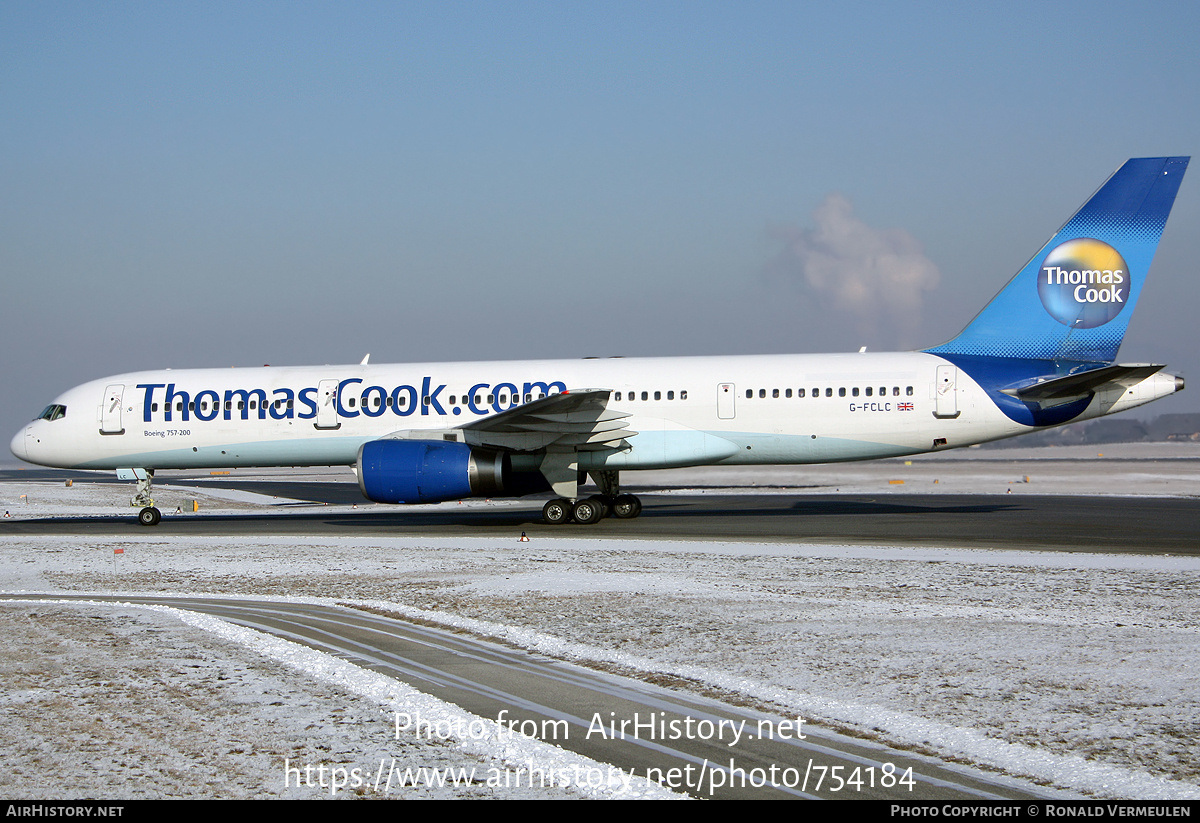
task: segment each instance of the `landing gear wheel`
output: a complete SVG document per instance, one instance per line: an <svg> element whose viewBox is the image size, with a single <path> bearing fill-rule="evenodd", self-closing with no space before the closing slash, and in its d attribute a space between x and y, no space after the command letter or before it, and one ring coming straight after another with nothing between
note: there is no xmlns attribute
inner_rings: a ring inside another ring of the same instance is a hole
<svg viewBox="0 0 1200 823"><path fill-rule="evenodd" d="M571 518L572 514L572 507L570 501L560 498L548 501L543 508L543 519L545 523L552 525L556 525L568 522Z"/></svg>
<svg viewBox="0 0 1200 823"><path fill-rule="evenodd" d="M641 513L642 507L640 500L635 495L623 494L616 497L612 506L612 512L615 517L622 519L628 519L635 518Z"/></svg>
<svg viewBox="0 0 1200 823"><path fill-rule="evenodd" d="M155 507L146 507L140 510L138 517L140 524L144 526L155 526L161 521L161 512Z"/></svg>
<svg viewBox="0 0 1200 823"><path fill-rule="evenodd" d="M573 515L576 522L585 525L593 524L599 521L603 515L603 503L595 498L588 498L575 502L573 510Z"/></svg>

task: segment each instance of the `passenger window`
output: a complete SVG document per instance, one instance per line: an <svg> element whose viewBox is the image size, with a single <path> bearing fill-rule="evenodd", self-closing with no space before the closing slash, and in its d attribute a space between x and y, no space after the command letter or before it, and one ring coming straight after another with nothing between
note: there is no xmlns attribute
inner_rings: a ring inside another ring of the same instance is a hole
<svg viewBox="0 0 1200 823"><path fill-rule="evenodd" d="M792 395L792 390L793 389L790 388L786 389L786 397L791 399Z"/></svg>
<svg viewBox="0 0 1200 823"><path fill-rule="evenodd" d="M747 389L746 392L746 398L750 400L753 396L753 390L751 389Z"/></svg>
<svg viewBox="0 0 1200 823"><path fill-rule="evenodd" d="M680 400L686 400L687 398L687 391L683 389L680 393Z"/></svg>
<svg viewBox="0 0 1200 823"><path fill-rule="evenodd" d="M845 387L840 387L838 391L839 398L840 397L845 397L846 395L846 391Z"/></svg>
<svg viewBox="0 0 1200 823"><path fill-rule="evenodd" d="M772 397L777 399L780 395L780 393L778 389L773 389L772 393Z"/></svg>
<svg viewBox="0 0 1200 823"><path fill-rule="evenodd" d="M873 388L869 386L865 388L865 396L870 397L872 396Z"/></svg>
<svg viewBox="0 0 1200 823"><path fill-rule="evenodd" d="M670 400L674 400L674 391L668 391L667 394L667 399Z"/></svg>
<svg viewBox="0 0 1200 823"><path fill-rule="evenodd" d="M797 390L797 397L802 398L806 397L806 390L803 388L801 388Z"/></svg>
<svg viewBox="0 0 1200 823"><path fill-rule="evenodd" d="M854 387L851 392L853 397L858 397L859 395L859 389L858 387Z"/></svg>
<svg viewBox="0 0 1200 823"><path fill-rule="evenodd" d="M157 412L158 410L158 403L153 403L152 406L152 412Z"/></svg>
<svg viewBox="0 0 1200 823"><path fill-rule="evenodd" d="M833 396L833 390L831 387L827 387L825 391L825 395L827 398Z"/></svg>
<svg viewBox="0 0 1200 823"><path fill-rule="evenodd" d="M648 392L642 390L641 395L641 400L644 401L648 400Z"/></svg>
<svg viewBox="0 0 1200 823"><path fill-rule="evenodd" d="M914 392L913 387L911 386L907 386L906 389L906 395L908 396L912 396Z"/></svg>

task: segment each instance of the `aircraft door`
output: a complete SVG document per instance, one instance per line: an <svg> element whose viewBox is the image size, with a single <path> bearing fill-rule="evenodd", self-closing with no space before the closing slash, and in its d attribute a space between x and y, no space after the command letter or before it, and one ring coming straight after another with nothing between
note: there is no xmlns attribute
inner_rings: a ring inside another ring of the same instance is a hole
<svg viewBox="0 0 1200 823"><path fill-rule="evenodd" d="M957 367L953 365L939 365L937 369L935 391L935 417L942 418L954 418L958 416L956 383L957 375Z"/></svg>
<svg viewBox="0 0 1200 823"><path fill-rule="evenodd" d="M122 424L123 383L106 386L101 414L100 432L103 434L116 435L125 433Z"/></svg>
<svg viewBox="0 0 1200 823"><path fill-rule="evenodd" d="M736 395L735 384L731 383L722 383L718 385L717 404L717 415L719 419L733 419L735 416L735 401Z"/></svg>
<svg viewBox="0 0 1200 823"><path fill-rule="evenodd" d="M339 381L335 379L327 379L319 381L318 390L318 407L317 416L314 426L319 429L336 429L340 427L340 423L337 411L337 394Z"/></svg>

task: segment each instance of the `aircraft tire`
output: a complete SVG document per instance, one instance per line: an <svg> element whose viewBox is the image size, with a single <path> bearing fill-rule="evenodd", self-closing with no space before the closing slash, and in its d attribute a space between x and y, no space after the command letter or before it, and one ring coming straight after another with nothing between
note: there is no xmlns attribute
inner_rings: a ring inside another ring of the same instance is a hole
<svg viewBox="0 0 1200 823"><path fill-rule="evenodd" d="M567 500L562 498L559 498L548 501L543 508L543 519L545 523L552 525L557 525L565 523L571 519L573 509L571 503Z"/></svg>
<svg viewBox="0 0 1200 823"><path fill-rule="evenodd" d="M642 505L638 497L626 494L623 494L616 497L612 505L612 514L619 519L630 519L635 518L641 513Z"/></svg>
<svg viewBox="0 0 1200 823"><path fill-rule="evenodd" d="M156 526L161 520L161 512L155 507L146 507L140 510L138 517L139 523L144 526Z"/></svg>
<svg viewBox="0 0 1200 823"><path fill-rule="evenodd" d="M603 503L595 498L588 498L575 502L573 510L573 515L576 522L585 525L589 525L599 522L603 515Z"/></svg>

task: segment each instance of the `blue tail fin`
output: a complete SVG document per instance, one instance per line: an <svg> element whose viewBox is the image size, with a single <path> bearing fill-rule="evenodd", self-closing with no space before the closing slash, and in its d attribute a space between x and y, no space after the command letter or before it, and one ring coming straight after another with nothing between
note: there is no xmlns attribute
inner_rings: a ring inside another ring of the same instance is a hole
<svg viewBox="0 0 1200 823"><path fill-rule="evenodd" d="M1131 159L1118 169L956 338L927 352L942 355L962 355L1086 362L1114 362L1187 165L1189 157Z"/></svg>

